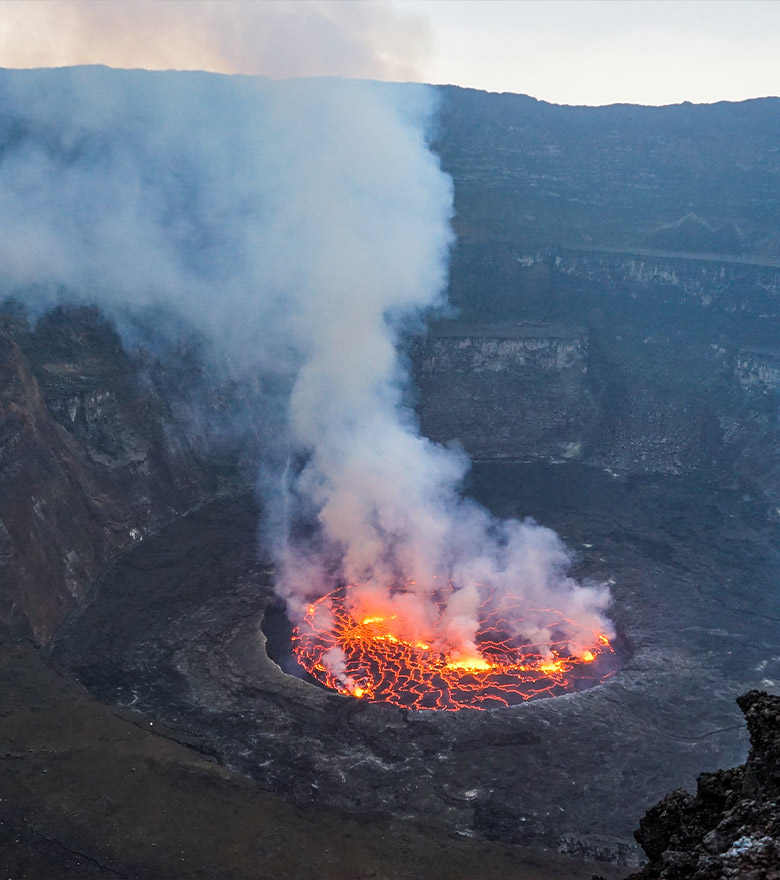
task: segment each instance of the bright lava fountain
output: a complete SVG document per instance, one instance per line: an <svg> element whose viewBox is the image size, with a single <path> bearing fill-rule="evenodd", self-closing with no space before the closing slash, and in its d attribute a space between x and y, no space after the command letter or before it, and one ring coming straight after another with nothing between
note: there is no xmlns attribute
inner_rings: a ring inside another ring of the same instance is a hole
<svg viewBox="0 0 780 880"><path fill-rule="evenodd" d="M491 610L491 591L485 587L479 630L475 639L476 651L468 653L422 641L411 642L402 636L404 625L398 616L354 610L349 586L337 589L309 605L304 621L293 632L293 649L298 663L320 683L336 691L373 702L386 702L405 708L434 710L487 709L517 704L533 698L558 695L591 687L608 677L615 669L615 653L608 637L597 632L583 634L581 626L554 610L544 610L545 626L550 635L549 647L544 653L514 633L522 630L522 611L520 606ZM589 644L587 648L575 649L575 645Z"/></svg>

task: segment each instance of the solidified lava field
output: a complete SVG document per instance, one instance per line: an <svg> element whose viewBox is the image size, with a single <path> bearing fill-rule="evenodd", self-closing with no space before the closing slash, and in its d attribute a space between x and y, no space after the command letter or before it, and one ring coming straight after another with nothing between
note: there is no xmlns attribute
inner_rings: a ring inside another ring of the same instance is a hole
<svg viewBox="0 0 780 880"><path fill-rule="evenodd" d="M52 654L100 698L178 723L195 732L223 762L299 803L331 805L367 818L390 815L464 834L512 843L533 843L629 865L641 858L631 835L644 811L670 789L693 784L697 773L740 763L747 753L746 734L734 698L745 690L780 681L780 597L775 585L780 530L749 497L680 477L617 478L603 471L578 465L477 464L468 491L500 516L528 516L556 529L579 556L575 576L609 581L615 601L610 613L625 642L624 665L601 684L590 689L485 712L419 712L341 695L285 672L267 655L261 626L265 609L276 609L269 568L256 560L256 511L250 499L223 500L206 506L138 545L106 574L93 603L67 625ZM284 667L285 634L275 625L269 631L274 654Z"/></svg>

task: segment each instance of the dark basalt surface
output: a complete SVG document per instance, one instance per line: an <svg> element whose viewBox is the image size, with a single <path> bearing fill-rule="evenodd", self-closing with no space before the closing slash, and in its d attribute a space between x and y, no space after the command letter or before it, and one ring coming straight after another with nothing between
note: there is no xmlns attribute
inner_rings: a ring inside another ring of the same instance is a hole
<svg viewBox="0 0 780 880"><path fill-rule="evenodd" d="M270 570L255 559L255 512L249 500L221 501L193 513L137 546L106 574L91 605L65 629L52 654L102 700L132 708L193 731L211 755L296 804L334 808L364 820L399 821L505 844L537 844L631 866L643 858L631 835L642 813L669 789L692 784L700 773L744 760L748 743L733 699L751 686L774 687L780 678L780 599L774 586L780 534L761 508L742 495L680 477L618 478L597 469L573 465L554 466L476 465L470 490L500 515L530 515L558 529L579 555L577 575L610 580L615 600L613 617L632 652L625 666L605 683L588 691L491 712L417 713L340 696L285 673L266 656L261 625L264 609L273 599Z"/></svg>
<svg viewBox="0 0 780 880"><path fill-rule="evenodd" d="M585 864L547 852L514 848L437 833L429 827L389 821L374 823L333 808L295 807L257 782L234 773L216 763L208 744L180 727L154 721L136 712L100 704L60 668L48 664L35 647L0 623L0 862L4 876L32 880L77 880L84 877L141 880L310 880L314 876L328 880L470 880L476 876L490 880L582 880L590 874Z"/></svg>

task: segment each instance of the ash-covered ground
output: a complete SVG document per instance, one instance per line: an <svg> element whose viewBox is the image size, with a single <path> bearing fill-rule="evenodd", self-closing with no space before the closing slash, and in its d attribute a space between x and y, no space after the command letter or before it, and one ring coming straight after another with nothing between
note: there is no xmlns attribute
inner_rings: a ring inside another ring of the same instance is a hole
<svg viewBox="0 0 780 880"><path fill-rule="evenodd" d="M213 502L144 541L107 572L91 605L68 624L52 650L53 658L74 672L95 696L195 732L201 750L296 804L338 809L362 822L402 821L416 827L509 844L533 844L623 865L637 865L643 857L632 835L644 811L671 789L694 784L697 774L740 763L747 754L747 736L734 698L751 687L774 687L780 679L780 597L775 588L780 528L766 517L763 506L746 495L681 476L617 477L603 470L572 464L554 466L486 463L474 467L469 490L499 516L528 516L557 529L579 556L576 576L609 581L615 601L611 613L630 656L606 683L584 692L488 712L412 712L343 697L285 673L267 656L261 626L265 608L274 602L271 570L256 560L256 510L249 498Z"/></svg>

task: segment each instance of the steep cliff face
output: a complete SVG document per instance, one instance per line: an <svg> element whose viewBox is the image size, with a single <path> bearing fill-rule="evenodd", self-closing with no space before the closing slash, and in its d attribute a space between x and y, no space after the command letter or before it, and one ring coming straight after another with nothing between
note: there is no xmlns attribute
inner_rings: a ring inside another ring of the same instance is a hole
<svg viewBox="0 0 780 880"><path fill-rule="evenodd" d="M780 334L780 239L776 219L780 156L776 141L780 99L656 108L621 106L597 108L553 106L522 95L492 95L450 87L442 89L441 126L436 149L455 181L457 247L453 253L450 296L464 322L582 326L588 333L587 367L578 398L562 392L568 381L547 372L545 401L525 393L523 431L545 424L561 426L562 446L579 450L580 459L624 473L705 471L716 479L742 480L774 506L780 504L777 387L767 354L759 365L753 352L775 348ZM440 394L453 402L453 378L439 374L424 357L422 421L436 438L457 438L478 457L504 456L510 444L496 444L495 434L515 435L516 408L492 406L484 419L457 427L454 415L427 407ZM561 445L536 441L516 447L517 457L557 458ZM505 385L535 384L536 377L520 363L506 374ZM472 392L462 382L457 395L477 407L483 395L476 378Z"/></svg>
<svg viewBox="0 0 780 880"><path fill-rule="evenodd" d="M587 380L588 334L583 328L557 327L456 325L438 328L417 348L419 401L423 432L443 443L456 439L476 458L511 459L526 458L565 459L579 456L585 432L595 412Z"/></svg>
<svg viewBox="0 0 780 880"><path fill-rule="evenodd" d="M6 311L0 318L0 619L31 633L39 644L47 643L69 610L85 601L87 590L112 558L159 527L227 486L241 481L242 475L234 455L229 479L219 469L220 458L230 458L231 450L215 455L210 430L201 430L192 418L175 418L171 405L187 397L187 388L154 370L155 359L131 361L113 327L94 309L75 309L50 312L31 328L17 310ZM164 369L175 370L175 360Z"/></svg>
<svg viewBox="0 0 780 880"><path fill-rule="evenodd" d="M563 276L570 276L575 285L594 284L609 294L638 297L643 296L645 307L662 303L675 309L700 308L703 323L717 325L720 321L730 327L751 326L750 320L766 321L780 319L780 261L774 259L738 258L721 255L676 254L640 250L634 253L626 253L568 248L555 255L556 271Z"/></svg>
<svg viewBox="0 0 780 880"><path fill-rule="evenodd" d="M438 440L459 440L476 458L574 458L622 473L702 473L714 479L740 480L774 506L780 505L780 390L776 341L780 336L780 268L754 261L564 249L544 251L525 250L496 243L460 242L454 256L451 293L461 310L460 327L453 325L422 343L414 363L421 391L420 406L423 428ZM518 339L516 347L495 345L482 335L477 357L472 323L490 317ZM561 325L569 339L578 339L568 358L561 341ZM558 352L562 357L540 357L544 350ZM471 362L461 352L472 352Z"/></svg>

